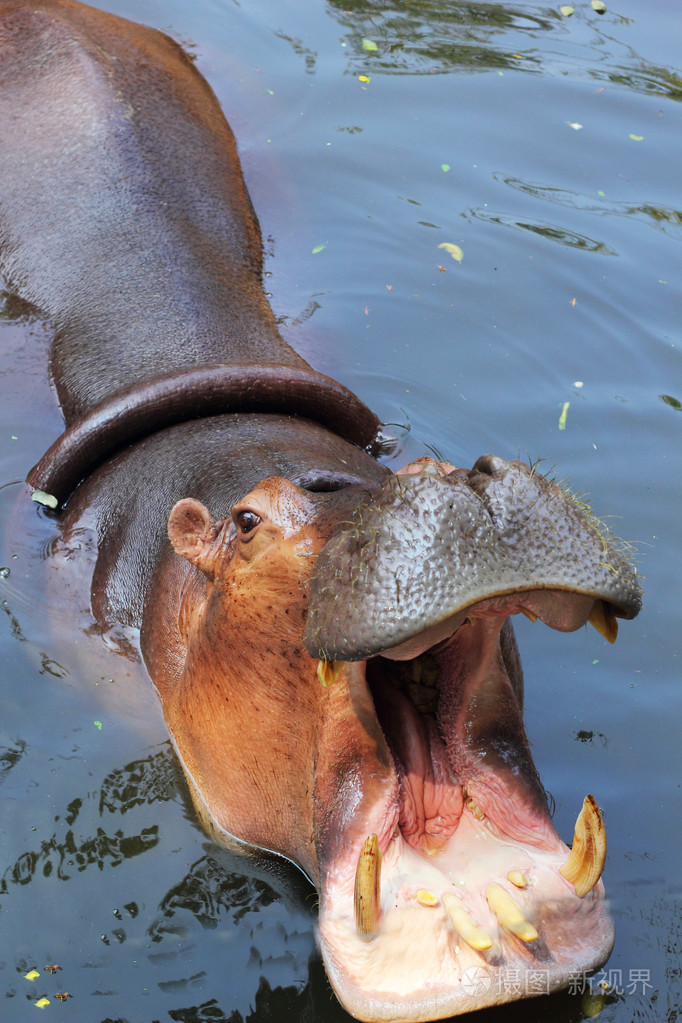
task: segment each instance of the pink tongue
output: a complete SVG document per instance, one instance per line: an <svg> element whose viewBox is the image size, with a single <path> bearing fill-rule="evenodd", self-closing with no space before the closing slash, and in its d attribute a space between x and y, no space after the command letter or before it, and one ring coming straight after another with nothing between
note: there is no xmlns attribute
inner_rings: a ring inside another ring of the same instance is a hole
<svg viewBox="0 0 682 1023"><path fill-rule="evenodd" d="M455 831L463 810L463 796L462 789L451 769L446 750L434 718L420 714L409 699L398 688L382 680L374 689L375 703L395 759L401 787L400 827L404 839L417 850L433 851L443 846Z"/></svg>

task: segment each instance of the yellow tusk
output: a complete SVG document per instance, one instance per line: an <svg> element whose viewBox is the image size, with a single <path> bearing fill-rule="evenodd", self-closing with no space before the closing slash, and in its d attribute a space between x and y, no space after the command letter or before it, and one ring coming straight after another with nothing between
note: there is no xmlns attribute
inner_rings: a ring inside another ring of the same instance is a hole
<svg viewBox="0 0 682 1023"><path fill-rule="evenodd" d="M513 897L499 885L494 883L489 885L486 891L486 900L501 926L507 929L527 943L534 941L539 937L538 932L525 916Z"/></svg>
<svg viewBox="0 0 682 1023"><path fill-rule="evenodd" d="M317 673L318 679L325 688L331 687L340 673L343 669L344 665L344 661L332 660L330 661L323 659L318 660Z"/></svg>
<svg viewBox="0 0 682 1023"><path fill-rule="evenodd" d="M525 617L527 617L531 622L535 623L538 619L538 615L534 612L529 609L524 607L520 607L519 609L521 613L523 613Z"/></svg>
<svg viewBox="0 0 682 1023"><path fill-rule="evenodd" d="M516 887L521 889L527 887L527 879L521 872L514 870L508 872L507 879Z"/></svg>
<svg viewBox="0 0 682 1023"><path fill-rule="evenodd" d="M615 616L604 601L597 600L594 604L588 620L593 627L612 645L616 640L618 632L618 623Z"/></svg>
<svg viewBox="0 0 682 1023"><path fill-rule="evenodd" d="M561 875L573 884L577 895L582 898L594 888L602 874L606 856L606 835L601 813L593 796L588 794L576 821L573 844L570 854L566 862L560 869Z"/></svg>
<svg viewBox="0 0 682 1023"><path fill-rule="evenodd" d="M478 926L460 898L454 892L445 892L442 897L442 902L453 927L460 937L473 948L480 951L485 951L493 945L493 940L488 933Z"/></svg>
<svg viewBox="0 0 682 1023"><path fill-rule="evenodd" d="M372 834L365 840L359 856L355 878L354 903L356 926L359 934L364 937L370 937L375 933L381 914L380 897L381 854L377 834Z"/></svg>

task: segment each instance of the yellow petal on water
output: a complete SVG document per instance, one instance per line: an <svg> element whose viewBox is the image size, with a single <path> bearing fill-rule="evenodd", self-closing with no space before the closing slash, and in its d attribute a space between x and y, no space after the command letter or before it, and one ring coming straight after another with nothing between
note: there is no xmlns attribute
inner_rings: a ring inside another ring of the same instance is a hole
<svg viewBox="0 0 682 1023"><path fill-rule="evenodd" d="M591 6L596 13L602 14L606 12L606 3L602 0L591 0Z"/></svg>
<svg viewBox="0 0 682 1023"><path fill-rule="evenodd" d="M32 981L39 977L40 975L39 971L33 969L23 976L26 980Z"/></svg>
<svg viewBox="0 0 682 1023"><path fill-rule="evenodd" d="M630 139L636 141L642 141L644 137L639 135L633 134L631 133L629 136Z"/></svg>
<svg viewBox="0 0 682 1023"><path fill-rule="evenodd" d="M369 83L371 80L370 76L363 75L359 75L358 78L359 81L365 83Z"/></svg>
<svg viewBox="0 0 682 1023"><path fill-rule="evenodd" d="M565 430L566 427L567 413L570 406L570 402L565 402L563 405L561 414L559 420L559 430Z"/></svg>
<svg viewBox="0 0 682 1023"><path fill-rule="evenodd" d="M35 1006L42 1009L48 1006L50 1002L47 998L43 997L34 1003Z"/></svg>
<svg viewBox="0 0 682 1023"><path fill-rule="evenodd" d="M452 257L454 259L460 263L463 261L463 250L457 244L445 242L438 245L438 249L445 249Z"/></svg>
<svg viewBox="0 0 682 1023"><path fill-rule="evenodd" d="M364 50L370 52L374 52L378 51L378 47L376 43L371 40L367 38L363 38L362 43Z"/></svg>
<svg viewBox="0 0 682 1023"><path fill-rule="evenodd" d="M559 9L562 16L567 17L571 16L575 11L575 7L568 5L562 5Z"/></svg>
<svg viewBox="0 0 682 1023"><path fill-rule="evenodd" d="M325 243L315 246L312 250L312 254L317 254L327 248L326 243Z"/></svg>

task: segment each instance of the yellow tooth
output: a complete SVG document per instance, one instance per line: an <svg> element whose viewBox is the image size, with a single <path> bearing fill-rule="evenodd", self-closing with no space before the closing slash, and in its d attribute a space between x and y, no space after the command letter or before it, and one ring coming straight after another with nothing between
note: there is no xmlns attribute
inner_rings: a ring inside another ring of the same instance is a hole
<svg viewBox="0 0 682 1023"><path fill-rule="evenodd" d="M452 892L445 892L442 897L442 902L453 927L460 937L476 950L485 951L492 946L493 940L488 933L478 926L458 896Z"/></svg>
<svg viewBox="0 0 682 1023"><path fill-rule="evenodd" d="M588 620L593 626L609 643L613 644L616 640L618 632L618 623L615 616L603 601L597 600L594 604Z"/></svg>
<svg viewBox="0 0 682 1023"><path fill-rule="evenodd" d="M521 872L514 870L508 872L507 879L518 888L525 888L528 882L525 876Z"/></svg>
<svg viewBox="0 0 682 1023"><path fill-rule="evenodd" d="M438 897L428 890L423 888L416 891L416 898L418 903L423 906L432 907L439 905L439 901Z"/></svg>
<svg viewBox="0 0 682 1023"><path fill-rule="evenodd" d="M519 609L521 613L523 613L525 617L527 617L530 621L534 623L537 621L538 615L529 609L524 607L520 607Z"/></svg>
<svg viewBox="0 0 682 1023"><path fill-rule="evenodd" d="M486 820L486 815L480 807L475 803L473 799L468 798L465 803L466 808L474 817L478 821Z"/></svg>
<svg viewBox="0 0 682 1023"><path fill-rule="evenodd" d="M486 900L501 926L507 929L527 943L534 941L539 937L538 932L525 916L513 897L499 885L494 883L489 885L486 891Z"/></svg>
<svg viewBox="0 0 682 1023"><path fill-rule="evenodd" d="M560 873L573 884L577 895L582 898L594 888L602 873L606 855L606 840L604 824L597 804L593 796L588 794L585 798L582 808L576 822L573 845L567 861L560 869Z"/></svg>
<svg viewBox="0 0 682 1023"><path fill-rule="evenodd" d="M344 661L333 660L329 661L321 658L318 663L317 672L318 679L325 688L330 688L344 667Z"/></svg>
<svg viewBox="0 0 682 1023"><path fill-rule="evenodd" d="M380 896L381 856L377 835L372 833L365 841L360 853L356 870L354 898L355 918L357 930L361 936L368 937L375 933L381 915Z"/></svg>

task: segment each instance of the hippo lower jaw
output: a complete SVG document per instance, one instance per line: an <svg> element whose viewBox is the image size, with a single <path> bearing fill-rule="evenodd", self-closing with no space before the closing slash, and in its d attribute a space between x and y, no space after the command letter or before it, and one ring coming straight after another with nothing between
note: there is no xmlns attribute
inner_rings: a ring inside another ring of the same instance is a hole
<svg viewBox="0 0 682 1023"><path fill-rule="evenodd" d="M405 661L405 648L362 662L344 663L333 685L347 685L353 704L367 714L372 701L393 769L386 771L386 750L378 750L373 786L342 836L320 884L320 941L326 969L339 999L354 1016L367 1021L433 1020L567 987L574 974L595 969L607 959L614 941L600 876L605 849L601 819L591 796L586 800L587 840L580 823L574 846L598 846L576 870L565 867L570 853L553 828L522 725L518 654L505 616L541 603L550 618L586 621L594 601L575 594L518 594L481 602L451 636L424 650L430 638L417 637L411 645L419 655Z"/></svg>

